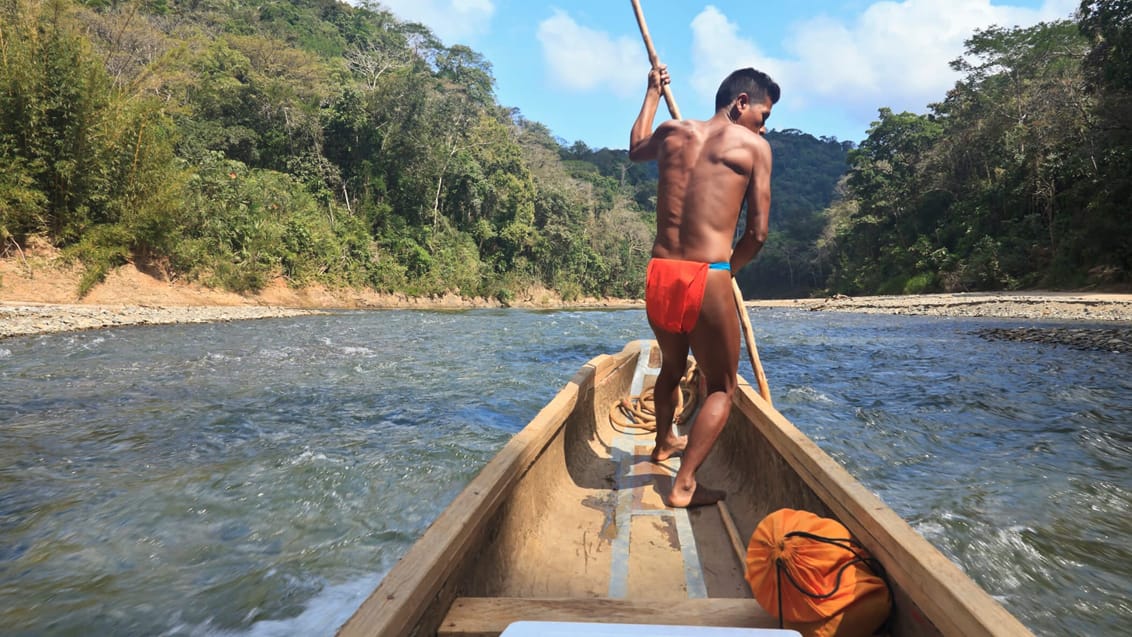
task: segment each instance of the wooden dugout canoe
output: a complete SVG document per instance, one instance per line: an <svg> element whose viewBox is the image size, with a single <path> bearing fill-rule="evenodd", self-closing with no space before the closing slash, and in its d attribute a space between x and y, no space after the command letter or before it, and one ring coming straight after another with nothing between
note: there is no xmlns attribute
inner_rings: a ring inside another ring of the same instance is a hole
<svg viewBox="0 0 1132 637"><path fill-rule="evenodd" d="M497 635L512 621L533 620L776 628L777 622L753 600L735 544L742 550L762 517L782 507L802 509L839 520L885 567L896 599L892 635L998 636L1031 634L1022 624L741 380L730 419L698 476L702 483L727 490L726 509L707 507L686 511L665 508L657 487L668 484L675 469L649 462L652 434L631 435L609 424L609 405L650 385L659 369L659 350L649 341L636 341L616 355L602 355L587 363L538 415L518 433L441 514L339 631L340 637L420 635L466 636Z"/></svg>

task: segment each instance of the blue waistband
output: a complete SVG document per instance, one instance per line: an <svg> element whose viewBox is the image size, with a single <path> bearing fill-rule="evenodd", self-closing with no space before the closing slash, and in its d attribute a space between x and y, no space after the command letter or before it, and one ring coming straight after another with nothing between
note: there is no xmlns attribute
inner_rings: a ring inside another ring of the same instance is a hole
<svg viewBox="0 0 1132 637"><path fill-rule="evenodd" d="M709 263L709 270L724 270L729 271L731 270L730 263L726 261L719 262Z"/></svg>

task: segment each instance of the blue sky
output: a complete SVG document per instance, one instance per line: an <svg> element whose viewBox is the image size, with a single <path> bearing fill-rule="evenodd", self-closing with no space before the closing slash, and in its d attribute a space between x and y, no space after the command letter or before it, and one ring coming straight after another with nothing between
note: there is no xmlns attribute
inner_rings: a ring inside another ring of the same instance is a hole
<svg viewBox="0 0 1132 637"><path fill-rule="evenodd" d="M705 119L713 114L714 91L725 75L736 68L751 66L768 72L782 87L783 95L769 123L771 129L799 129L812 134L857 142L863 139L880 106L923 113L931 102L940 101L958 77L947 64L963 52L963 43L977 29L995 25L1012 27L1071 17L1080 0L837 0L780 2L672 0L640 0L659 56L672 72L672 90L684 118ZM626 148L632 123L640 108L649 64L629 0L378 0L401 19L424 23L448 45L467 44L492 63L499 103L519 109L526 118L546 124L555 135L569 142L580 140L592 147Z"/></svg>

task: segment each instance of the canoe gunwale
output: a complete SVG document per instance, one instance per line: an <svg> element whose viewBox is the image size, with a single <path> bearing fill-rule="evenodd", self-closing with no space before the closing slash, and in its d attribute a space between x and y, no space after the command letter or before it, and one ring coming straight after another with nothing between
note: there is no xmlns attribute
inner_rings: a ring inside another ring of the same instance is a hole
<svg viewBox="0 0 1132 637"><path fill-rule="evenodd" d="M586 363L534 418L508 442L445 509L389 572L354 614L337 632L338 637L353 637L365 635L407 635L412 633L451 577L460 569L469 553L523 475L538 459L580 404L580 399L598 383L624 365L635 361L641 341L632 341L617 355L601 355Z"/></svg>

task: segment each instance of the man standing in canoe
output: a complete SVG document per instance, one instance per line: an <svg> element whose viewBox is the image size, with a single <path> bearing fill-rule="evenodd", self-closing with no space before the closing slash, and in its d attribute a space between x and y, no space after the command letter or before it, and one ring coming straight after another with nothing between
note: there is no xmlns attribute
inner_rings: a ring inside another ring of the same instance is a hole
<svg viewBox="0 0 1132 637"><path fill-rule="evenodd" d="M651 70L643 106L632 128L629 156L635 162L658 161L657 229L646 279L646 311L664 359L655 386L657 429L652 461L660 462L683 450L682 462L666 500L673 508L711 504L725 497L723 493L697 484L695 473L706 458L728 418L736 385L740 343L740 326L730 278L756 256L767 238L770 200L771 148L763 136L765 123L780 95L780 87L764 73L749 68L735 71L724 80L716 94L716 114L708 121L668 120L651 131L663 88L670 80L664 66ZM673 425L676 392L685 370L690 347L706 382L707 394L688 439L674 435ZM731 250L742 203L748 204L745 231Z"/></svg>

